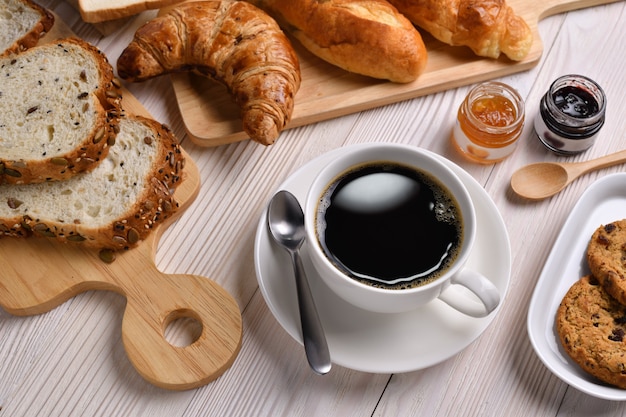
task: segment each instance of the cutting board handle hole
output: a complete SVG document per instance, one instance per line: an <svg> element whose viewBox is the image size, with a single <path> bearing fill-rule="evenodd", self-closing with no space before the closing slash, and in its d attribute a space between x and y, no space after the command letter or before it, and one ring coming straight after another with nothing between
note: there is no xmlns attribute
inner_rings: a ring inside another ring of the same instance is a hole
<svg viewBox="0 0 626 417"><path fill-rule="evenodd" d="M164 338L172 345L178 347L185 347L189 346L199 339L203 330L203 326L201 321L193 311L189 310L178 310L169 314L164 323Z"/></svg>

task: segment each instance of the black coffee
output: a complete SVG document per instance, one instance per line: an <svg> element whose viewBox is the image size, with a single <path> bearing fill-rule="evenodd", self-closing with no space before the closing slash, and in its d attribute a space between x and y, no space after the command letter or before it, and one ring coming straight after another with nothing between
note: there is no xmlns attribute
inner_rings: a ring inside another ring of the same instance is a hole
<svg viewBox="0 0 626 417"><path fill-rule="evenodd" d="M457 256L463 235L462 219L455 199L439 182L423 172L393 163L378 162L361 166L346 173L329 186L320 200L317 216L317 228L318 238L328 258L340 269L353 278L372 285L385 288L408 288L422 285L435 279L442 274Z"/></svg>

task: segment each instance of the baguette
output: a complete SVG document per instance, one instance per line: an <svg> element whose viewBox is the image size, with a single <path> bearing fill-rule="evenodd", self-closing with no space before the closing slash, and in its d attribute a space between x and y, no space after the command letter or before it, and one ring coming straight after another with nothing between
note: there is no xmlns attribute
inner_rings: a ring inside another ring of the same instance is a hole
<svg viewBox="0 0 626 417"><path fill-rule="evenodd" d="M265 145L272 144L289 122L294 106L294 98L300 86L300 71L298 59L290 43L275 21L262 11L251 5L243 2L217 1L201 1L177 5L165 14L150 21L138 29L132 41L119 57L117 63L118 74L121 78L131 81L143 81L162 74L180 71L192 71L225 84L242 112L243 128L250 138Z"/></svg>
<svg viewBox="0 0 626 417"><path fill-rule="evenodd" d="M407 83L416 80L425 68L427 61L427 52L421 36L411 22L394 7L384 0L247 0L264 10L278 21L282 28L296 39L313 54L326 61L350 72L400 83Z"/></svg>
<svg viewBox="0 0 626 417"><path fill-rule="evenodd" d="M30 0L2 0L0 4L0 55L4 55L15 54L36 45L41 37L50 31L54 23L54 16L46 9L35 3Z"/></svg>
<svg viewBox="0 0 626 417"><path fill-rule="evenodd" d="M113 78L113 70L106 58L98 49L84 41L74 38L68 38L51 43L39 45L15 55L0 57L0 75L2 79L0 86L0 183L24 184L67 179L76 174L93 168L106 154L109 146L114 140L120 109L120 96Z"/></svg>
<svg viewBox="0 0 626 417"><path fill-rule="evenodd" d="M106 158L93 170L63 181L21 185L0 185L0 236L23 237L38 236L51 238L63 243L72 242L88 247L115 251L131 248L144 239L155 225L170 216L179 206L172 196L173 190L181 180L184 164L184 159L177 141L172 132L153 120L138 116L123 116L120 121L120 131Z"/></svg>
<svg viewBox="0 0 626 417"><path fill-rule="evenodd" d="M409 18L414 24L427 31L437 39L447 44L455 46L467 46L478 56L498 58L502 52L511 60L520 61L529 53L533 40L533 36L528 24L509 7L504 0L389 0L398 10Z"/></svg>

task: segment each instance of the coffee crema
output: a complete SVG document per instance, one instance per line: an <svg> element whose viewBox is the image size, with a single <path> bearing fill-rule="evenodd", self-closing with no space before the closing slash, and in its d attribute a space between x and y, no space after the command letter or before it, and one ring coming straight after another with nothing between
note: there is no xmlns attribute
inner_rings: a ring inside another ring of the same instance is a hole
<svg viewBox="0 0 626 417"><path fill-rule="evenodd" d="M391 289L402 289L420 286L436 279L444 273L457 257L463 238L463 223L458 204L452 194L432 176L419 170L392 162L374 162L358 166L341 175L327 187L320 199L316 216L317 237L326 256L336 267L352 278L372 286Z"/></svg>

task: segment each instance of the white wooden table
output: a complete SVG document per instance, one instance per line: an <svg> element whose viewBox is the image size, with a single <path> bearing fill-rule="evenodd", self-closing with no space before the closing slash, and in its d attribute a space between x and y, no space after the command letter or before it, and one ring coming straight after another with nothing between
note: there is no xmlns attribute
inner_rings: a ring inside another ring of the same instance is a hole
<svg viewBox="0 0 626 417"><path fill-rule="evenodd" d="M563 222L583 191L599 177L625 169L621 166L584 176L554 198L532 203L516 197L508 186L513 171L526 164L546 160L583 160L620 150L626 145L626 1L553 16L539 23L545 51L538 66L528 71L500 79L518 89L526 101L528 119L535 116L540 98L555 78L566 73L585 74L602 85L608 95L607 121L595 146L582 155L566 158L551 155L535 138L530 122L516 151L508 160L487 167L464 161L449 145L448 138L458 106L469 90L467 86L287 131L275 145L266 148L248 141L212 148L197 147L187 137L168 77L128 87L156 119L171 126L199 168L202 182L199 198L165 233L157 253L157 264L164 272L197 274L215 280L234 296L242 311L244 330L242 349L232 367L217 380L201 388L178 392L160 389L143 380L128 361L120 337L120 324L126 301L119 295L105 292L87 292L42 315L17 318L0 309L0 417L69 416L343 416L551 416L626 415L626 403L597 399L568 386L545 367L532 348L526 328L528 309L533 290ZM511 243L512 271L508 292L500 310L485 332L462 352L434 366L408 373L372 374L335 366L327 376L316 376L308 368L302 347L283 330L268 308L258 287L253 260L256 225L273 191L299 167L318 156L342 146L369 141L391 141L425 147L453 161L479 182L493 199L505 222ZM113 63L146 15L131 21L106 37L92 26L81 21L79 14L64 0L45 0L41 3L53 10L80 36L100 47Z"/></svg>

